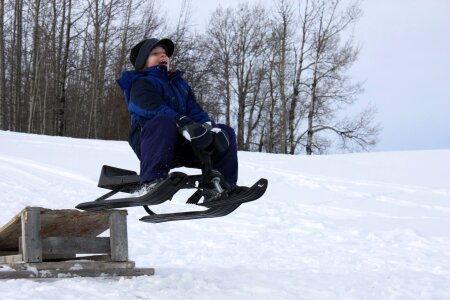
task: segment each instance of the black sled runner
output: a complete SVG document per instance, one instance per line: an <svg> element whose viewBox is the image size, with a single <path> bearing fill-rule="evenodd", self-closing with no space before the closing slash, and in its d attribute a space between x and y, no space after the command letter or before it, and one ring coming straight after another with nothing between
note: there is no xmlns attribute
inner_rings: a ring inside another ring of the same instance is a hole
<svg viewBox="0 0 450 300"><path fill-rule="evenodd" d="M158 183L154 189L147 193L140 196L129 197L114 199L108 199L118 192L133 193L139 189L140 179L136 172L104 165L100 175L98 186L111 191L95 200L78 204L77 209L88 211L96 211L119 208L143 206L148 215L141 218L141 221L152 223L208 218L222 217L229 214L238 208L241 204L259 199L265 193L268 183L267 179L262 178L250 187L230 187L219 172L210 168L208 163L200 175L190 175L180 172L172 172L167 179ZM160 204L172 198L180 189L190 189L195 191L185 203L204 207L204 210L188 211L172 213L156 214L148 207Z"/></svg>

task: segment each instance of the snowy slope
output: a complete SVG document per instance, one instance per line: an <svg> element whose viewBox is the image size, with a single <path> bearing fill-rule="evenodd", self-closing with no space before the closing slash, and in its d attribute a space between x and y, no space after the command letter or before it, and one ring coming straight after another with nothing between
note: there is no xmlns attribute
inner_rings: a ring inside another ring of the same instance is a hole
<svg viewBox="0 0 450 300"><path fill-rule="evenodd" d="M27 280L0 280L0 299L280 299L450 299L450 150L353 154L309 157L240 152L240 185L249 185L261 177L269 178L269 188L263 199L242 206L234 213L224 218L156 224L141 223L137 220L146 212L141 208L128 209L129 254L138 267L156 267L156 276L130 279L99 279L81 278L37 281ZM96 187L99 171L103 164L138 170L138 161L125 142L99 141L22 134L0 131L0 227L26 206L40 206L50 208L72 208L78 203L94 199L104 192ZM155 209L159 212L184 210L183 194Z"/></svg>

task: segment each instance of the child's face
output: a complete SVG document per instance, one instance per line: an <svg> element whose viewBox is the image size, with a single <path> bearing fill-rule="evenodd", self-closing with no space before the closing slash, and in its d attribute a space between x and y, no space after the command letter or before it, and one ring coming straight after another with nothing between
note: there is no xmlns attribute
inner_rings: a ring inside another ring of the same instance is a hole
<svg viewBox="0 0 450 300"><path fill-rule="evenodd" d="M165 65L167 68L167 70L170 70L170 60L166 53L165 49L163 47L157 46L150 53L148 57L145 65L144 68L147 68L152 67L158 65Z"/></svg>

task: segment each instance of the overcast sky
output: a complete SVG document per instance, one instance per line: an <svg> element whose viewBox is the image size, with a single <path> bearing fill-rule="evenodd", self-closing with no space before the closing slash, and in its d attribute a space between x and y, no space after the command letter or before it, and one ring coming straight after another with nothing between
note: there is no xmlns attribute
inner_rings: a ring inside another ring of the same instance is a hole
<svg viewBox="0 0 450 300"><path fill-rule="evenodd" d="M366 0L362 2L363 15L356 27L355 38L362 46L361 56L350 71L355 80L363 80L365 92L360 96L360 105L374 104L378 109L377 119L383 128L380 137L380 142L374 151L412 150L450 148L450 0ZM199 32L205 27L212 11L220 4L224 7L235 6L240 2L236 0L192 0L193 19ZM172 16L177 16L181 0L164 1L158 0L164 11L169 11ZM268 7L273 1L247 0L251 3L263 3Z"/></svg>

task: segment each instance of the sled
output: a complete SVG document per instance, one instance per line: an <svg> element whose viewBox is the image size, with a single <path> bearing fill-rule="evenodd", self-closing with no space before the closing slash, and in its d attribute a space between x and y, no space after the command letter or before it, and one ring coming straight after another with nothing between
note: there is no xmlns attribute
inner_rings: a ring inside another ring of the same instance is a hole
<svg viewBox="0 0 450 300"><path fill-rule="evenodd" d="M77 209L88 211L99 211L111 209L142 206L148 214L139 220L145 222L152 223L220 217L228 215L237 209L241 204L259 199L264 195L268 185L267 179L262 178L250 187L237 186L233 188L229 186L221 173L211 168L210 156L206 156L202 174L196 175L188 175L182 172L171 172L167 179L158 183L154 189L144 195L113 199L109 198L120 192L134 194L140 187L140 178L136 172L111 166L104 165L101 171L98 186L111 191L93 201L81 203L76 206ZM201 206L205 210L190 210L181 212L157 214L148 207L160 204L171 199L181 189L189 189L195 192L187 199L186 204Z"/></svg>

